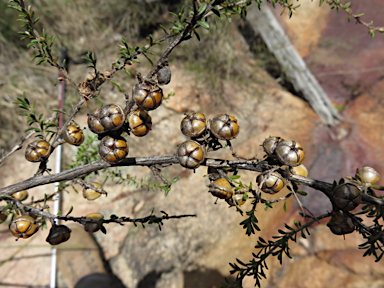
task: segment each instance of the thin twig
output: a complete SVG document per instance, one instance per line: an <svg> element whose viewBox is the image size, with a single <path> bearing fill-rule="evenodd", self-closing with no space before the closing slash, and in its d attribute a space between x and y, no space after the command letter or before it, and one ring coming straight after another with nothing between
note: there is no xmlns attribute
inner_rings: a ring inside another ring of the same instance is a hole
<svg viewBox="0 0 384 288"><path fill-rule="evenodd" d="M10 195L16 192L51 183L71 180L81 176L87 175L93 172L112 167L129 166L149 166L157 164L159 165L176 164L180 164L176 154L166 154L166 155L151 157L131 158L127 158L116 164L109 163L103 160L99 160L83 166L77 167L54 174L50 175L32 177L23 181L6 187L0 188L0 196L6 195ZM261 172L271 168L265 161L233 161L217 159L206 159L202 165L205 166L210 166L218 168L222 167L227 168L231 167L240 169Z"/></svg>
<svg viewBox="0 0 384 288"><path fill-rule="evenodd" d="M345 8L346 5L350 6L348 5L350 4L342 4L340 1L336 0L329 0L326 2L330 5L334 5L334 8L335 6L337 10L339 9L343 9L348 15L349 21L352 17L353 18L357 21L356 22L364 26L368 29L372 36L375 31L378 31L382 33L384 32L384 27L375 26L371 25L373 24L373 20L369 23L362 20L361 21L361 16L362 18L363 14L354 14L352 10L349 7Z"/></svg>
<svg viewBox="0 0 384 288"><path fill-rule="evenodd" d="M100 188L99 188L95 186L91 183L87 183L86 181L76 178L71 180L73 181L72 182L76 183L80 185L84 188L86 189L90 189L94 190L99 193L107 195L108 194L104 189Z"/></svg>
<svg viewBox="0 0 384 288"><path fill-rule="evenodd" d="M161 173L161 169L157 166L159 165L153 165L149 166L149 167L155 177L159 178L167 187L171 187L172 183L170 183Z"/></svg>
<svg viewBox="0 0 384 288"><path fill-rule="evenodd" d="M0 167L3 164L4 160L10 156L15 152L21 149L25 141L30 138L34 133L35 135L35 131L29 131L26 135L21 138L19 143L16 144L7 154L3 155L0 159Z"/></svg>

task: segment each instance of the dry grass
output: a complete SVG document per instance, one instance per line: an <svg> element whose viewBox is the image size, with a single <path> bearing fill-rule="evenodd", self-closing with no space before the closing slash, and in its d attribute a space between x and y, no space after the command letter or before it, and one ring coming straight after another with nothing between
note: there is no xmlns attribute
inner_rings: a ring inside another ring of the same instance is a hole
<svg viewBox="0 0 384 288"><path fill-rule="evenodd" d="M49 35L57 35L53 51L57 56L62 46L67 46L71 58L81 60L80 54L90 50L97 53L99 71L110 69L111 63L118 58L118 45L124 36L133 47L147 44L146 36L154 34L155 39L164 35L158 24L167 25L170 18L168 11L179 11L181 1L174 0L162 1L143 1L97 0L93 1L79 0L36 0L32 3L37 17L41 18L38 28L44 27ZM16 141L27 127L25 119L17 114L18 108L12 103L25 92L32 101L36 101L38 114L43 113L47 118L53 108L57 108L57 87L53 86L59 73L55 69L47 65L37 66L30 61L34 53L33 49L26 50L26 41L21 42L17 33L21 24L15 20L18 13L12 9L5 9L9 0L0 0L0 68L4 75L0 79L0 122L2 129L0 136L0 148L6 149ZM231 81L248 84L254 77L255 64L249 59L253 58L249 51L247 43L236 32L236 25L240 20L234 19L235 23L229 24L226 19L215 21L213 16L210 20L210 32L200 28L201 43L196 38L184 43L174 51L170 60L173 64L177 62L195 74L197 82L206 83L210 93L216 96L223 93L224 81ZM149 64L144 58L141 65L131 66L131 77L119 72L113 80L121 85L123 93L110 83L104 84L99 99L105 103L115 102L124 104L124 93L130 93L137 71L144 73L148 71ZM90 71L85 65L70 65L69 70L71 78L76 82L82 82ZM74 89L69 87L66 94L66 110L70 110L72 105L78 102L78 97ZM161 46L156 46L152 50L157 54L151 57L155 59L164 50L166 43ZM88 113L90 109L84 109L81 113ZM91 103L92 109L97 103Z"/></svg>
<svg viewBox="0 0 384 288"><path fill-rule="evenodd" d="M230 81L242 86L249 84L254 78L252 74L255 69L253 61L254 57L250 52L248 45L237 31L237 27L242 21L239 16L234 16L231 23L224 17L220 18L214 17L209 18L210 30L199 29L200 41L195 37L174 51L178 60L186 63L186 68L197 75L196 81L205 83L209 90L208 92L213 96L220 96L224 91L224 83Z"/></svg>
<svg viewBox="0 0 384 288"><path fill-rule="evenodd" d="M40 30L43 26L47 31L49 35L57 35L53 53L59 55L61 46L67 46L70 57L78 60L81 59L80 53L87 51L95 51L98 58L98 66L101 71L109 69L112 62L118 58L118 47L121 37L125 37L131 45L145 45L145 37L158 28L159 24L166 21L163 16L168 14L168 9L173 8L171 3L180 1L157 1L148 4L144 1L125 1L111 0L107 1L99 0L92 1L78 0L37 0L32 3L37 17L41 18L37 26ZM25 119L17 114L18 108L12 103L25 92L31 101L36 101L38 114L42 113L48 117L52 108L57 108L57 88L53 85L56 81L58 73L54 68L46 65L37 66L29 60L33 57L33 49L27 50L25 45L29 42L19 40L20 22L16 21L18 13L12 9L7 9L8 0L0 0L0 70L2 74L0 81L0 122L2 129L0 136L0 148L6 149L16 141L27 127ZM111 84L105 84L103 89L100 101L116 101L116 98L125 97ZM83 81L89 71L85 65L70 66L70 76L77 82ZM114 80L123 86L124 92L129 92L134 79L121 72ZM66 95L66 104L68 109L78 99L73 89L69 88ZM132 69L134 76L136 67Z"/></svg>

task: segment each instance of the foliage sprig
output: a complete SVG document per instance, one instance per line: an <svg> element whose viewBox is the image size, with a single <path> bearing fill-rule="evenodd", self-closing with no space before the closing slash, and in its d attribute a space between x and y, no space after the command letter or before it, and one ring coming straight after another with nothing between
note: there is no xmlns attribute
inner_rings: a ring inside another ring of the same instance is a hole
<svg viewBox="0 0 384 288"><path fill-rule="evenodd" d="M255 247L259 251L256 253L252 253L253 258L248 262L246 263L236 258L237 263L230 263L231 269L230 274L236 274L236 278L233 280L229 278L226 278L226 285L222 286L228 288L242 288L243 279L247 276L252 276L255 280L255 286L261 287L261 280L266 278L265 269L269 269L266 262L270 256L275 257L279 260L280 264L282 264L284 254L287 258L292 258L290 254L289 241L296 242L298 233L300 233L300 236L305 239L309 233L308 228L315 223L324 218L330 217L332 213L327 213L312 219L312 220L303 225L302 225L300 221L294 221L294 228L285 223L286 231L279 229L278 231L280 235L271 237L275 240L274 241L270 240L267 241L259 236Z"/></svg>
<svg viewBox="0 0 384 288"><path fill-rule="evenodd" d="M357 23L362 25L366 27L368 30L371 36L374 37L376 31L381 32L379 33L384 33L384 27L377 26L373 26L373 21L367 22L364 21L360 18L365 14L363 13L355 14L350 7L352 2L348 2L344 4L341 3L341 0L320 0L320 5L325 1L330 5L332 9L334 9L338 11L340 9L345 11L348 15L348 21L351 21L351 19L354 19Z"/></svg>
<svg viewBox="0 0 384 288"><path fill-rule="evenodd" d="M24 131L27 132L31 130L35 131L36 135L35 136L42 139L46 139L49 141L56 133L56 131L50 130L48 129L52 128L57 127L57 123L51 122L50 121L54 121L58 119L49 119L48 121L44 120L42 113L37 117L35 106L35 102L31 103L24 92L23 98L19 98L13 103L19 105L19 109L20 108L27 111L29 113L20 113L20 115L27 117L27 122L28 126L36 125L34 127L30 127Z"/></svg>

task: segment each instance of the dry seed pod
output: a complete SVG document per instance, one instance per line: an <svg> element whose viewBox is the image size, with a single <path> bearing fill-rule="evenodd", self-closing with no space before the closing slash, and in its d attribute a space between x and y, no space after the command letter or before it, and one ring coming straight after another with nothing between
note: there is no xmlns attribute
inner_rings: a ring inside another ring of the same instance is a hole
<svg viewBox="0 0 384 288"><path fill-rule="evenodd" d="M98 134L102 134L107 132L107 129L101 124L100 119L101 108L97 108L97 109L93 111L93 113L88 114L88 126L93 133Z"/></svg>
<svg viewBox="0 0 384 288"><path fill-rule="evenodd" d="M345 183L336 187L333 191L333 201L336 207L344 211L350 211L354 209L360 204L361 204L362 199L362 195L359 188L356 186L350 183Z"/></svg>
<svg viewBox="0 0 384 288"><path fill-rule="evenodd" d="M139 105L138 102L140 102L147 97L148 94L151 88L149 85L143 83L141 84L136 84L133 88L133 98L137 104L138 105Z"/></svg>
<svg viewBox="0 0 384 288"><path fill-rule="evenodd" d="M290 171L292 174L301 176L308 177L308 171L306 167L302 164L299 165L294 167L289 167Z"/></svg>
<svg viewBox="0 0 384 288"><path fill-rule="evenodd" d="M22 191L16 192L11 195L14 199L21 201L22 201L28 198L28 191L24 190Z"/></svg>
<svg viewBox="0 0 384 288"><path fill-rule="evenodd" d="M356 172L356 178L360 178L364 183L374 184L378 182L380 179L380 175L376 170L371 167L366 166L362 168L358 168Z"/></svg>
<svg viewBox="0 0 384 288"><path fill-rule="evenodd" d="M229 140L233 139L238 135L239 131L239 126L236 118L227 114L219 114L209 121L210 123L210 129L213 134L219 139L224 140Z"/></svg>
<svg viewBox="0 0 384 288"><path fill-rule="evenodd" d="M277 172L274 172L269 175L267 174L259 174L256 179L256 181L259 185L261 184L263 180L265 180L261 188L261 192L262 191L269 194L275 194L282 190L285 185L285 183L281 175Z"/></svg>
<svg viewBox="0 0 384 288"><path fill-rule="evenodd" d="M236 193L235 191L235 195L234 195L231 197L225 200L230 206L235 206L234 200L236 201L237 205L241 206L242 205L247 201L244 198L243 200L244 193Z"/></svg>
<svg viewBox="0 0 384 288"><path fill-rule="evenodd" d="M221 199L227 199L233 196L233 189L229 182L225 179L223 177L212 182L209 186L209 191L212 195Z"/></svg>
<svg viewBox="0 0 384 288"><path fill-rule="evenodd" d="M121 106L120 106L116 104L109 104L102 107L99 114L100 124L108 131L114 131L119 129L124 123L125 119L125 115L124 111Z"/></svg>
<svg viewBox="0 0 384 288"><path fill-rule="evenodd" d="M275 150L275 152L279 161L283 164L291 166L297 166L301 164L303 162L305 153L304 152L302 147L298 142L289 140L285 140L279 142Z"/></svg>
<svg viewBox="0 0 384 288"><path fill-rule="evenodd" d="M178 158L181 166L186 167L184 168L194 169L198 168L205 158L205 152L202 146L198 143L194 141L190 140L183 143L179 146L177 153Z"/></svg>
<svg viewBox="0 0 384 288"><path fill-rule="evenodd" d="M46 160L49 156L52 150L50 143L45 140L37 140L28 144L28 145L25 152L25 157L28 161L33 162L41 162Z"/></svg>
<svg viewBox="0 0 384 288"><path fill-rule="evenodd" d="M97 192L97 191L90 188L84 188L83 191L83 197L88 200L91 201L92 201L100 197L101 195L101 193ZM96 182L92 182L92 184L94 187L102 189L102 185L100 183Z"/></svg>
<svg viewBox="0 0 384 288"><path fill-rule="evenodd" d="M200 113L192 112L190 112L186 114L186 115L182 120L180 126L182 132L185 136L192 137L197 137L201 135L206 129L207 125L206 124L206 119L204 115Z"/></svg>
<svg viewBox="0 0 384 288"><path fill-rule="evenodd" d="M85 231L92 233L97 232L100 228L100 224L98 223L94 223L88 222L84 224L84 227ZM104 218L104 217L101 213L95 212L96 213L91 213L87 215L86 214L86 219L89 219L97 221Z"/></svg>
<svg viewBox="0 0 384 288"><path fill-rule="evenodd" d="M50 230L49 233L49 234L46 239L46 243L47 242L51 245L58 245L69 240L71 231L67 226L63 225L53 225Z"/></svg>
<svg viewBox="0 0 384 288"><path fill-rule="evenodd" d="M352 233L355 229L355 227L351 219L351 218L346 215L341 213L336 213L338 214L333 215L327 225L330 229L333 234L338 235L342 235Z"/></svg>
<svg viewBox="0 0 384 288"><path fill-rule="evenodd" d="M123 137L113 138L109 136L105 136L101 141L99 147L99 155L106 161L110 163L117 163L124 159L128 154L129 150L129 149L128 145L126 141Z"/></svg>
<svg viewBox="0 0 384 288"><path fill-rule="evenodd" d="M20 238L24 238L24 239L28 238L34 234L38 231L38 225L36 224L36 220L32 217L28 215L18 215L20 216L15 216L11 223L10 222L9 228L11 232L15 237Z"/></svg>
<svg viewBox="0 0 384 288"><path fill-rule="evenodd" d="M143 110L138 109L134 111L133 111L129 117L128 119L131 130L134 135L140 137L145 136L151 129L152 125L152 121L151 117L147 112Z"/></svg>
<svg viewBox="0 0 384 288"><path fill-rule="evenodd" d="M158 86L154 86L153 88L146 84L136 84L133 89L133 98L137 105L144 110L153 110L160 106L163 97L163 93L162 89Z"/></svg>
<svg viewBox="0 0 384 288"><path fill-rule="evenodd" d="M79 146L83 143L84 139L85 139L83 131L78 126L74 125L68 125L65 130L63 134L63 139L68 143L72 145Z"/></svg>
<svg viewBox="0 0 384 288"><path fill-rule="evenodd" d="M159 70L157 73L157 80L159 85L166 85L170 83L171 79L171 71L168 66L169 65L166 65L159 69Z"/></svg>
<svg viewBox="0 0 384 288"><path fill-rule="evenodd" d="M266 154L271 157L276 157L275 152L275 150L279 142L283 141L284 139L280 137L276 136L270 136L269 138L265 139L262 145L263 148Z"/></svg>

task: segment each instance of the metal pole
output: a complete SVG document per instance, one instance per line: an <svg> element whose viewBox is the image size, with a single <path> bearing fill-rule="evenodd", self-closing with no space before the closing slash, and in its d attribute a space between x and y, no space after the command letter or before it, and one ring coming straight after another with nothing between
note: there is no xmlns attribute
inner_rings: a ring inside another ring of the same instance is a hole
<svg viewBox="0 0 384 288"><path fill-rule="evenodd" d="M51 261L50 284L50 288L57 288L57 249L52 247L51 254ZM58 103L59 101L58 109L63 111L65 88L65 81L61 81L58 86ZM55 158L55 173L61 172L62 154L62 145L60 145L54 150L56 151ZM59 192L56 196L53 202L53 214L57 214L60 210L61 203L61 199L62 195L61 196ZM65 62L64 60L67 58L67 48L62 46L61 51L61 56L60 63L64 68ZM63 123L63 116L61 112L59 115L59 127L62 127ZM54 193L57 193L59 188L59 182L55 183ZM58 224L58 222L55 218L55 224ZM60 74L60 77L64 77L64 75Z"/></svg>

